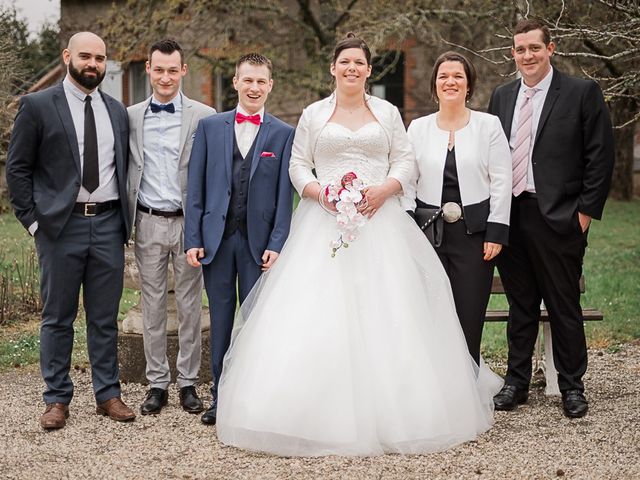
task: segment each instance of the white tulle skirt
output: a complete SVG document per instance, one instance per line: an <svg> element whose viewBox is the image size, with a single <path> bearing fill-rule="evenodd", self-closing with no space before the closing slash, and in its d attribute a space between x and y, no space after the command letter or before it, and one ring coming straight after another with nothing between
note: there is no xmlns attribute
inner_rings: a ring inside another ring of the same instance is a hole
<svg viewBox="0 0 640 480"><path fill-rule="evenodd" d="M503 382L484 365L477 366L468 352L456 314L448 279L432 247L395 199L391 200L362 228L360 238L331 258L329 243L336 235L335 218L322 210L315 202L303 200L295 213L290 236L276 264L260 280L241 309L219 387L217 435L222 443L246 449L288 456L367 455L435 452L475 438L493 425L493 397Z"/></svg>

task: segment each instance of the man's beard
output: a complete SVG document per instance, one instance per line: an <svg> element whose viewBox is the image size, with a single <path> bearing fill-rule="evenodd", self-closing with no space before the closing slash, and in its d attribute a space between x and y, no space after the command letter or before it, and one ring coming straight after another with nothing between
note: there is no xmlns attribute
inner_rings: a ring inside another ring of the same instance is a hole
<svg viewBox="0 0 640 480"><path fill-rule="evenodd" d="M68 67L69 73L74 80L83 87L89 90L93 90L101 83L104 78L106 71L101 72L96 68L87 67L81 71L75 68L71 60ZM93 72L97 75L95 77L87 76L83 72Z"/></svg>

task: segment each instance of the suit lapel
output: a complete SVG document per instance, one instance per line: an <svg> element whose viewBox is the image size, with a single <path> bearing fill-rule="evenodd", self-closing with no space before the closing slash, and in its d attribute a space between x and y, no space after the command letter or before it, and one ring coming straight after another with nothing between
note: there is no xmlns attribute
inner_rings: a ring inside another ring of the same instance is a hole
<svg viewBox="0 0 640 480"><path fill-rule="evenodd" d="M250 180L251 180L261 158L261 153L263 152L263 148L269 133L271 122L270 114L269 116L265 111L263 122L259 129L255 147L251 164Z"/></svg>
<svg viewBox="0 0 640 480"><path fill-rule="evenodd" d="M225 120L224 143L224 157L226 169L228 185L231 185L233 153L234 149L233 148L235 132L234 127L234 122L236 110L234 109Z"/></svg>
<svg viewBox="0 0 640 480"><path fill-rule="evenodd" d="M543 105L539 120L534 143L534 149L543 128L556 101L560 95L561 83L560 73L554 69L552 80Z"/></svg>
<svg viewBox="0 0 640 480"><path fill-rule="evenodd" d="M193 110L191 101L184 95L182 95L182 109L181 128L179 150L178 156L179 160L179 164L181 167L183 163L189 159L182 158L183 156L184 148L189 136L189 132L192 130L191 125L193 117Z"/></svg>
<svg viewBox="0 0 640 480"><path fill-rule="evenodd" d="M125 173L124 158L122 152L122 147L119 122L117 117L115 114L111 99L105 95L100 91L100 95L101 95L109 116L114 138L114 144L116 168L116 173L120 181L119 184L124 180L125 182L124 171Z"/></svg>
<svg viewBox="0 0 640 480"><path fill-rule="evenodd" d="M78 142L74 125L69 106L65 96L63 84L61 82L53 97L53 101L65 131L78 173L81 177L81 169Z"/></svg>
<svg viewBox="0 0 640 480"><path fill-rule="evenodd" d="M508 90L506 99L505 100L505 110L504 114L505 122L505 132L508 139L511 134L512 125L517 98L517 95L520 88L521 83L520 79L514 82L512 87Z"/></svg>
<svg viewBox="0 0 640 480"><path fill-rule="evenodd" d="M136 136L135 138L136 142L135 146L137 150L138 157L142 166L144 165L143 137L144 129L144 119L146 108L148 108L148 104L151 100L151 96L146 103L147 107L141 108L136 110L135 122Z"/></svg>

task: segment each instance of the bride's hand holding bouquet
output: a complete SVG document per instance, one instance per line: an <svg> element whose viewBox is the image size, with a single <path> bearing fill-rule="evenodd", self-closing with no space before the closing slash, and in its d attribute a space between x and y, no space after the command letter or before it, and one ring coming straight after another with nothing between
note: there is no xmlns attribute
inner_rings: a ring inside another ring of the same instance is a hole
<svg viewBox="0 0 640 480"><path fill-rule="evenodd" d="M364 188L362 192L364 196L364 202L359 206L358 211L362 214L370 218L379 210L387 199L398 191L400 186L399 182L393 178L389 178L382 184Z"/></svg>

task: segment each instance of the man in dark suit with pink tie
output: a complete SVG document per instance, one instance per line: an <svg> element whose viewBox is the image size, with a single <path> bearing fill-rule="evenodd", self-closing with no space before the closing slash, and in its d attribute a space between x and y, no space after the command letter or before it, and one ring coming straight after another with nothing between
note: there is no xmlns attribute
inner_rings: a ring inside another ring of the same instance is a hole
<svg viewBox="0 0 640 480"><path fill-rule="evenodd" d="M265 112L264 106L273 84L271 62L264 56L253 53L242 56L237 63L233 84L240 100L236 109L215 115L200 121L195 136L189 166L186 210L185 215L185 248L188 262L193 266L203 265L203 274L211 315L211 331L212 404L202 417L202 423L215 425L217 409L217 389L223 365L223 358L229 346L237 301L243 302L263 271L268 270L276 260L288 236L292 211L292 187L287 173L294 133L294 128Z"/></svg>
<svg viewBox="0 0 640 480"><path fill-rule="evenodd" d="M555 49L548 27L536 20L527 19L518 23L514 30L512 54L522 78L496 88L491 98L488 111L500 118L512 151L513 181L509 247L504 250L497 263L510 306L510 313L507 331L509 354L504 388L493 398L497 410L510 410L527 401L532 369L531 359L538 332L541 299L548 310L554 346L553 352L565 416L573 418L585 416L588 409L582 378L587 368L587 352L580 301L580 279L589 225L592 218L600 219L608 193L614 161L613 133L609 114L600 88L595 81L568 76L553 67L550 61Z"/></svg>

